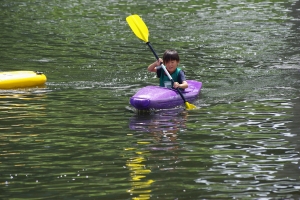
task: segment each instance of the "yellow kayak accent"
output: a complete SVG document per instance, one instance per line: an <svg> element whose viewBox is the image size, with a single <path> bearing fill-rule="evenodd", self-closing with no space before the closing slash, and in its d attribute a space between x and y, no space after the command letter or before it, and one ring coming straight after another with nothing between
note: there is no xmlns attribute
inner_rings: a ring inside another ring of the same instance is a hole
<svg viewBox="0 0 300 200"><path fill-rule="evenodd" d="M45 75L41 72L29 71L8 71L6 72L0 72L0 89L10 89L23 88L39 86L44 85L47 79Z"/></svg>

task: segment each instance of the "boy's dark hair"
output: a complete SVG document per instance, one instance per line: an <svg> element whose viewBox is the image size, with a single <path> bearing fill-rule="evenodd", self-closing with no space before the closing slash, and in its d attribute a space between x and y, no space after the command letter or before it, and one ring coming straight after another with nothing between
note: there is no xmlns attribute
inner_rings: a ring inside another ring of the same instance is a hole
<svg viewBox="0 0 300 200"><path fill-rule="evenodd" d="M173 50L166 50L163 55L163 62L164 64L170 61L175 60L178 62L180 61L179 55L178 55L177 51Z"/></svg>

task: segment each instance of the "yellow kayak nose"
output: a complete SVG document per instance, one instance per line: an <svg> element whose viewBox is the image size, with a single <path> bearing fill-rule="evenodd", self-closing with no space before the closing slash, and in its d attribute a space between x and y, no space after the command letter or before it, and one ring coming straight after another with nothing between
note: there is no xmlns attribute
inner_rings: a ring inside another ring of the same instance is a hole
<svg viewBox="0 0 300 200"><path fill-rule="evenodd" d="M0 72L0 89L12 89L23 88L39 86L44 85L47 80L46 76L41 72L29 71L7 71L5 72Z"/></svg>

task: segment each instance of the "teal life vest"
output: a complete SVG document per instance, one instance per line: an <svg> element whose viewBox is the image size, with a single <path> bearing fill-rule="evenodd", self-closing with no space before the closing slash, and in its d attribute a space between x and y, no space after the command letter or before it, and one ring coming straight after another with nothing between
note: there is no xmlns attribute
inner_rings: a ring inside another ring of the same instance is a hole
<svg viewBox="0 0 300 200"><path fill-rule="evenodd" d="M163 87L172 88L173 84L172 86L172 83L168 77L165 73L163 69L161 68L160 82L160 86ZM173 82L178 82L178 76L181 69L179 68L178 68L171 74L170 74L172 78L175 81Z"/></svg>

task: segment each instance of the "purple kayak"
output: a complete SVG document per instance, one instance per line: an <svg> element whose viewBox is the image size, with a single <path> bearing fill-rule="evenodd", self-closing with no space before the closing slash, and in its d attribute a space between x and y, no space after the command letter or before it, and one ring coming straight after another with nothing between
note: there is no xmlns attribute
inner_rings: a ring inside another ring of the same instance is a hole
<svg viewBox="0 0 300 200"><path fill-rule="evenodd" d="M134 107L139 110L160 109L166 109L173 108L177 106L183 105L184 103L181 97L177 91L178 90L166 88L158 86L147 86L142 88L135 94L135 95L130 98L130 104ZM196 80L187 80L189 87L182 92L183 96L185 97L187 102L191 102L195 100L198 96L200 92L202 86L202 82L194 81Z"/></svg>

